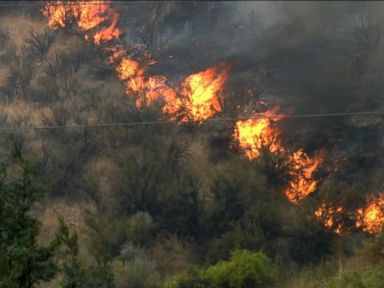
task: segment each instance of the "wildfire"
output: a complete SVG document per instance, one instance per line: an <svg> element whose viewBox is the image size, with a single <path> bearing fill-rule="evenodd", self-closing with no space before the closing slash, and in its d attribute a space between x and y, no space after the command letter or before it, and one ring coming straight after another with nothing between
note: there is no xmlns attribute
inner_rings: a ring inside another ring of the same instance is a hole
<svg viewBox="0 0 384 288"><path fill-rule="evenodd" d="M262 116L259 114L256 115L261 117L259 118L253 118L245 120L240 120L236 122L235 127L235 132L234 137L238 142L240 147L244 152L246 157L251 160L259 157L261 152L262 147L267 147L272 154L279 151L284 151L283 147L279 144L278 138L279 134L277 130L271 127L271 120L266 116Z"/></svg>
<svg viewBox="0 0 384 288"><path fill-rule="evenodd" d="M118 19L118 14L114 12L111 13L112 20L110 26L107 27L102 29L102 30L97 32L94 36L94 44L99 45L104 42L110 41L114 39L118 39L120 35L120 30L116 28L116 26Z"/></svg>
<svg viewBox="0 0 384 288"><path fill-rule="evenodd" d="M382 231L384 227L384 195L382 194L376 197L372 197L369 201L367 207L357 210L357 215L356 227L359 228L361 227L365 232L373 234L374 233L378 233Z"/></svg>
<svg viewBox="0 0 384 288"><path fill-rule="evenodd" d="M181 122L185 122L190 120L202 123L222 110L219 94L227 78L227 68L220 71L216 66L189 76L184 80L180 88L175 89L169 86L165 76L146 76L147 66L132 58L120 42L111 44L111 40L119 40L122 33L117 26L119 16L117 12L111 8L109 3L90 1L57 1L53 4L49 3L43 8L43 15L48 18L48 25L54 29L61 27L65 28L69 22L85 33L85 39L99 45L103 44L104 51L110 54L108 61L114 66L119 77L125 83L127 95L136 95L136 107L141 108L158 100L162 101L164 113L171 116L181 114ZM156 63L148 53L144 53L149 65Z"/></svg>
<svg viewBox="0 0 384 288"><path fill-rule="evenodd" d="M116 26L119 17L117 13L111 9L110 4L97 1L62 1L58 0L53 4L49 3L44 6L43 11L43 16L48 17L48 25L54 29L61 27L64 28L70 23L75 26L80 30L86 32L85 36L86 40L93 39L94 44L99 45L102 43L107 42L113 39L119 39L121 32ZM91 31L96 28L100 30L95 32ZM100 28L100 25L105 26ZM109 25L106 24L110 21Z"/></svg>
<svg viewBox="0 0 384 288"><path fill-rule="evenodd" d="M144 61L133 58L121 41L122 30L118 28L119 14L111 7L110 2L102 1L70 1L58 0L46 4L41 11L48 20L48 25L53 29L73 27L83 32L84 38L102 49L107 54L109 63L114 67L118 76L125 85L127 96L135 96L137 108L141 108L159 101L162 105L162 110L169 118L174 120L178 118L180 122L193 121L202 123L222 111L222 103L220 96L228 76L228 68L221 66L211 67L186 77L179 87L174 88L169 86L167 77L161 75L147 76L147 66L156 63L148 52L144 52ZM311 158L300 149L293 153L286 150L281 144L279 130L274 126L274 122L280 119L271 111L246 120L236 121L234 137L247 158L251 160L258 158L263 148L272 153L288 153L287 164L290 168L289 174L293 177L284 191L285 196L293 203L297 203L315 191L318 183L314 178L314 174L322 161L322 157L318 154ZM378 197L369 199L367 207L358 209L355 215L357 228L361 228L368 233L378 233L384 229L384 193ZM337 221L346 210L342 207L332 207L323 203L313 214L323 221L325 227L333 230L338 234L342 233L341 221Z"/></svg>
<svg viewBox="0 0 384 288"><path fill-rule="evenodd" d="M220 102L219 95L228 76L227 69L223 69L223 71L219 71L218 68L209 68L201 72L188 76L184 81L182 85L181 93L184 104L187 111L187 114L183 121L190 120L201 122L206 120L222 110L222 106Z"/></svg>
<svg viewBox="0 0 384 288"><path fill-rule="evenodd" d="M119 14L111 7L110 2L98 1L67 1L59 0L52 3L47 3L42 10L43 15L48 18L48 24L52 29L65 28L72 26L84 33L84 38L102 49L108 56L109 63L114 67L119 78L124 82L127 96L136 96L136 107L141 108L159 101L162 105L162 110L169 118L175 120L177 116L180 122L193 121L202 123L222 111L222 103L220 96L228 76L228 68L221 66L211 67L186 77L179 87L174 88L169 86L167 78L163 75L147 76L147 66L156 63L146 51L144 55L145 61L135 60L121 42L122 30L118 28ZM274 121L279 120L273 112L267 112L250 119L236 121L234 137L247 158L251 160L258 158L264 146L271 153L288 152L287 164L290 168L289 174L293 177L284 192L288 200L296 204L316 190L317 182L313 176L323 159L318 154L311 158L300 149L292 153L286 150L281 144L279 131L274 125ZM367 207L356 210L356 227L361 228L367 233L376 233L382 231L384 227L384 194L378 197L370 199ZM323 220L324 226L340 234L342 228L337 219L345 210L341 207L333 207L323 204L315 212L315 216Z"/></svg>
<svg viewBox="0 0 384 288"><path fill-rule="evenodd" d="M322 204L314 213L314 215L322 221L324 226L325 227L329 229L333 229L336 234L341 234L342 230L342 226L339 221L336 220L341 216L344 211L343 207L340 206L335 208L325 204Z"/></svg>
<svg viewBox="0 0 384 288"><path fill-rule="evenodd" d="M279 138L280 134L278 130L272 126L272 122L271 118L274 113L268 112L263 115L261 114L255 114L261 118L254 118L236 121L234 138L238 141L240 148L243 150L246 157L251 160L259 157L263 147L266 147L271 153L284 152L287 150L282 146ZM321 157L318 156L311 158L300 149L299 150L289 155L286 163L290 168L289 174L293 177L284 193L290 202L297 203L304 198L315 191L317 185L317 181L313 179L313 175L321 162ZM280 119L280 117L273 117L276 119Z"/></svg>
<svg viewBox="0 0 384 288"><path fill-rule="evenodd" d="M320 155L312 158L305 154L301 148L297 151L289 156L289 162L291 167L290 174L292 176L292 180L290 181L289 186L285 191L285 194L290 201L294 203L297 203L315 191L317 185L317 181L313 179L313 174L316 170L321 162Z"/></svg>

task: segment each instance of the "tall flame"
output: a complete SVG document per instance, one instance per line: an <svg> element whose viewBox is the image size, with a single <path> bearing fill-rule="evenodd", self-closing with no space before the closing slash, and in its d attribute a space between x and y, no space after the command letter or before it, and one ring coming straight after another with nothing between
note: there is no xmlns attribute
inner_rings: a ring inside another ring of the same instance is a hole
<svg viewBox="0 0 384 288"><path fill-rule="evenodd" d="M206 120L222 110L222 106L218 95L222 89L224 84L228 77L226 69L219 71L218 68L212 67L198 73L188 76L184 81L182 85L181 93L184 104L187 111L187 114L183 121L191 119L200 122Z"/></svg>
<svg viewBox="0 0 384 288"><path fill-rule="evenodd" d="M358 228L362 228L364 232L371 233L378 233L383 231L384 225L384 194L381 194L376 197L373 197L369 199L367 207L363 208L357 210L356 217L357 217L356 226Z"/></svg>
<svg viewBox="0 0 384 288"><path fill-rule="evenodd" d="M235 127L235 132L234 137L238 142L240 147L244 152L246 157L251 160L259 157L261 152L262 147L267 147L271 153L273 153L284 150L278 141L278 137L279 133L271 127L271 121L268 117L258 114L255 116L260 116L260 118L253 118L245 120L240 120L236 122Z"/></svg>
<svg viewBox="0 0 384 288"><path fill-rule="evenodd" d="M185 122L190 120L202 123L222 110L219 95L227 78L227 69L219 71L218 67L212 67L187 77L179 88L174 89L167 84L167 78L161 75L151 76L146 76L147 65L154 64L153 59L144 65L139 61L134 59L120 43L112 43L111 40L119 40L122 33L117 26L119 16L117 12L111 8L109 3L101 1L59 1L53 4L47 3L42 11L44 16L48 17L48 25L54 29L66 27L68 21L73 23L79 30L84 32L85 39L92 42L96 45L102 45L105 52L110 54L108 61L114 66L119 77L125 84L127 95L136 95L136 107L141 108L158 100L162 101L164 113L171 116L181 114L181 121ZM147 60L151 58L147 53Z"/></svg>
<svg viewBox="0 0 384 288"><path fill-rule="evenodd" d="M113 39L119 39L121 32L116 26L119 17L117 13L111 9L110 4L97 1L64 1L58 0L53 4L49 3L45 5L42 12L45 17L48 17L48 25L53 28L56 29L60 27L64 28L67 26L67 22L74 22L78 29L85 32L91 32L91 30L96 28L101 25L105 26L107 22L112 22L106 27L102 27L95 33L86 33L84 37L88 40L92 38L94 43L98 45L104 42L107 42ZM91 38L90 34L94 34Z"/></svg>
<svg viewBox="0 0 384 288"><path fill-rule="evenodd" d="M313 179L313 175L316 170L321 162L321 157L317 155L313 158L308 157L303 151L304 150L300 149L289 156L289 162L291 165L290 174L292 178L287 189L285 190L285 194L290 201L294 203L297 203L315 191L317 185L317 181Z"/></svg>
<svg viewBox="0 0 384 288"><path fill-rule="evenodd" d="M276 128L272 127L270 118L274 113L268 113L268 112L263 115L256 114L259 118L254 117L250 119L237 121L235 125L235 132L234 137L238 142L246 157L251 160L259 157L261 152L262 147L266 147L271 153L284 152L287 150L281 145L279 137L280 133ZM297 203L315 191L317 185L317 181L313 179L313 175L321 162L321 157L318 156L311 158L300 149L288 156L287 164L290 168L289 174L293 177L292 178L284 192L289 201L293 203ZM275 119L279 119L279 117L274 117Z"/></svg>
<svg viewBox="0 0 384 288"><path fill-rule="evenodd" d="M101 43L110 41L114 39L118 39L120 36L120 30L116 28L116 25L119 17L117 13L112 11L111 15L112 19L110 26L107 27L102 29L95 34L93 40L94 38L94 42L96 45L100 45Z"/></svg>

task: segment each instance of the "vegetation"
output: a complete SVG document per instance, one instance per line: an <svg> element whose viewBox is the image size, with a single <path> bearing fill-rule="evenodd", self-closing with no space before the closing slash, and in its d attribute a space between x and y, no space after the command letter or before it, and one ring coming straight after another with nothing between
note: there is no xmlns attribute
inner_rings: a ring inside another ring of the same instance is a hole
<svg viewBox="0 0 384 288"><path fill-rule="evenodd" d="M8 8L1 11L4 20L0 20L0 196L0 287L130 288L255 287L298 288L381 287L384 280L384 234L369 235L352 221L352 213L366 204L370 193L381 191L384 167L380 117L291 118L278 124L286 151L271 153L266 144L256 160L247 159L233 137L233 122L208 120L202 125L190 122L179 125L175 122L157 123L165 121L160 102L137 109L136 96L128 93L102 48L86 41L82 32L71 26L55 30L48 28L36 4L34 9ZM330 11L328 6L313 7L317 12L301 18L287 8L287 24L273 26L268 34L253 29L257 17L236 22L230 9L222 3L148 3L145 9L132 5L133 13L121 8L122 21L142 22L130 30L126 39L141 41L159 62L148 68L148 73L169 72L170 82L210 65L212 61L226 59L236 53L247 59L235 65L223 93L223 118L238 117L240 111L262 111L267 100L300 113L323 113L383 110L383 24L374 17L348 24L341 37L318 38L316 34L325 23L322 18L319 27L308 18ZM313 156L317 150L323 153L323 161L314 175L319 184L314 192L298 204L290 203L282 192L292 178L285 160L299 148ZM346 214L335 218L335 223L348 228L339 234L315 217L314 211L325 201L335 207L342 206ZM100 126L94 124L144 122L149 125ZM58 125L58 129L13 129ZM138 47L130 47L129 52L136 56Z"/></svg>
<svg viewBox="0 0 384 288"><path fill-rule="evenodd" d="M275 275L270 261L266 255L262 253L254 253L244 250L235 250L228 261L222 261L205 269L196 269L192 270L187 274L176 279L169 287L227 287L231 288L238 287L268 287L272 282Z"/></svg>
<svg viewBox="0 0 384 288"><path fill-rule="evenodd" d="M34 287L42 281L46 281L54 277L56 272L56 266L54 260L54 253L57 245L57 241L52 241L48 247L41 247L37 242L37 238L39 231L39 222L28 214L34 202L38 200L43 190L31 172L31 167L23 158L20 153L20 150L16 147L12 158L6 163L2 163L0 189L0 209L1 213L0 228L0 287Z"/></svg>

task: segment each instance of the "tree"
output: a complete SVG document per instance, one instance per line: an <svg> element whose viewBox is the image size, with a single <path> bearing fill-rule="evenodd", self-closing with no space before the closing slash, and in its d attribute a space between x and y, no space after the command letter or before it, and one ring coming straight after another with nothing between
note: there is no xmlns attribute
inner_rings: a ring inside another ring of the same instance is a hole
<svg viewBox="0 0 384 288"><path fill-rule="evenodd" d="M109 242L103 230L95 222L90 219L86 220L89 229L92 237L91 241L92 255L96 262L90 266L85 266L79 258L79 251L78 236L77 232L71 233L62 219L59 219L60 225L57 235L57 240L62 246L60 257L61 263L60 271L63 275L63 280L61 283L61 288L90 288L94 287L107 288L111 288L115 287L114 282L114 277L112 273L111 260L109 253L110 247Z"/></svg>
<svg viewBox="0 0 384 288"><path fill-rule="evenodd" d="M57 268L54 260L54 256L58 243L55 239L46 247L40 247L37 242L37 238L40 228L38 220L32 217L30 213L33 204L41 197L44 192L43 188L39 181L35 178L31 164L22 156L20 148L15 144L12 157L8 164L2 163L0 174L0 287L21 287L30 288L35 287L42 281L50 280L57 273Z"/></svg>
<svg viewBox="0 0 384 288"><path fill-rule="evenodd" d="M64 247L64 250L61 256L64 261L62 271L64 275L63 279L62 288L74 288L85 287L86 279L85 271L84 271L78 258L79 247L78 246L78 236L76 232L71 235L69 231L68 226L64 223L63 219L59 218L60 226L57 238Z"/></svg>
<svg viewBox="0 0 384 288"><path fill-rule="evenodd" d="M88 227L92 237L90 248L92 249L93 253L96 263L90 270L87 283L84 287L88 287L113 288L115 287L114 281L114 277L111 264L112 258L110 254L111 246L111 242L106 234L107 232L100 227L93 219L87 218L86 223Z"/></svg>

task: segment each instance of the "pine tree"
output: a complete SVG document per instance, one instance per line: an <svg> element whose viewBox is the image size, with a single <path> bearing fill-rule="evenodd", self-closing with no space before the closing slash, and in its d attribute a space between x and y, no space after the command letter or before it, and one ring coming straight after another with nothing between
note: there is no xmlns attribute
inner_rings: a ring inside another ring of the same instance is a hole
<svg viewBox="0 0 384 288"><path fill-rule="evenodd" d="M23 158L20 147L14 145L12 156L8 164L2 163L0 173L0 287L8 288L19 287L28 288L35 287L42 281L50 280L55 274L57 270L54 259L54 255L58 244L56 240L51 242L47 247L40 247L37 242L40 226L38 220L32 217L30 212L33 204L43 195L44 191L43 187L36 178L34 174L32 165L27 160Z"/></svg>
<svg viewBox="0 0 384 288"><path fill-rule="evenodd" d="M59 241L63 248L63 252L61 255L60 259L63 260L63 265L60 271L64 274L63 279L62 288L76 288L85 287L87 281L85 272L80 262L78 255L79 250L78 243L78 236L76 232L70 234L68 227L63 220L64 219L59 218L60 226L57 236L58 241Z"/></svg>

